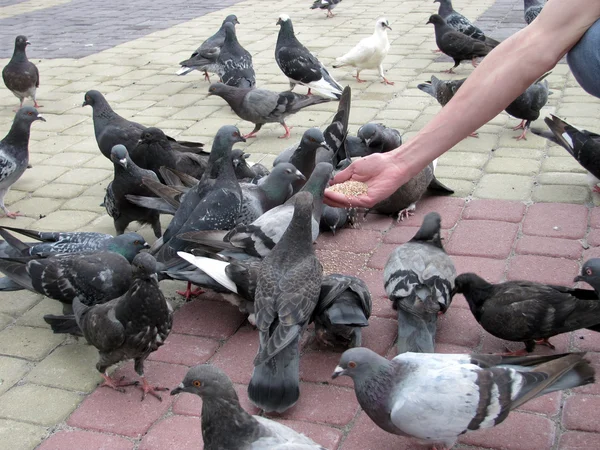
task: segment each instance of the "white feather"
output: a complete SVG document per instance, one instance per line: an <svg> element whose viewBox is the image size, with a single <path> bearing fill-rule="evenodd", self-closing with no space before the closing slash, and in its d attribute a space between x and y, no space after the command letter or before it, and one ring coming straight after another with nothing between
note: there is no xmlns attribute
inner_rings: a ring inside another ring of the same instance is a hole
<svg viewBox="0 0 600 450"><path fill-rule="evenodd" d="M334 67L349 65L355 67L359 70L368 69L379 69L388 53L390 46L387 34L387 29L382 27L382 21L388 23L383 17L377 20L373 35L363 39L353 48L346 54L336 59L339 64L334 65Z"/></svg>
<svg viewBox="0 0 600 450"><path fill-rule="evenodd" d="M574 149L574 144L572 138L565 132L566 133L562 133L562 136L572 149L573 147Z"/></svg>
<svg viewBox="0 0 600 450"><path fill-rule="evenodd" d="M225 288L237 294L237 287L227 275L225 269L230 263L222 261L194 255L181 251L177 253L180 257L201 270Z"/></svg>

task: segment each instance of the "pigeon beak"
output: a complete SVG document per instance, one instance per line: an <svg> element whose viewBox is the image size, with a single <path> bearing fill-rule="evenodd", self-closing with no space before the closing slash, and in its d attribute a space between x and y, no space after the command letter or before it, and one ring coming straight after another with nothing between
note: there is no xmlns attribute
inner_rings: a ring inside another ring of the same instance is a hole
<svg viewBox="0 0 600 450"><path fill-rule="evenodd" d="M36 118L36 120L40 120L44 122L46 122L46 120L42 115L38 114Z"/></svg>
<svg viewBox="0 0 600 450"><path fill-rule="evenodd" d="M252 155L248 154L243 154L243 158L246 159L247 159Z"/></svg>
<svg viewBox="0 0 600 450"><path fill-rule="evenodd" d="M26 45L31 45L30 41L26 41Z"/></svg>
<svg viewBox="0 0 600 450"><path fill-rule="evenodd" d="M239 139L241 140L238 142L245 142L247 141L245 137L244 139L244 137L240 135Z"/></svg>
<svg viewBox="0 0 600 450"><path fill-rule="evenodd" d="M392 30L392 29L389 25L385 24L384 23L384 28L386 28L390 30L391 32Z"/></svg>
<svg viewBox="0 0 600 450"><path fill-rule="evenodd" d="M119 164L123 166L125 169L127 166L127 159L124 158L119 160Z"/></svg>
<svg viewBox="0 0 600 450"><path fill-rule="evenodd" d="M235 19L235 23L237 24L241 24L240 23L238 19Z"/></svg>
<svg viewBox="0 0 600 450"><path fill-rule="evenodd" d="M573 281L575 282L584 281L585 281L583 277L580 275L579 275L575 277Z"/></svg>
<svg viewBox="0 0 600 450"><path fill-rule="evenodd" d="M320 144L320 146L323 146L327 147L327 145L326 141L322 141Z"/></svg>
<svg viewBox="0 0 600 450"><path fill-rule="evenodd" d="M143 247L144 248L150 248L151 246L146 242L144 242Z"/></svg>
<svg viewBox="0 0 600 450"><path fill-rule="evenodd" d="M371 139L365 139L365 144L366 142L367 146L369 146L371 141L373 140Z"/></svg>
<svg viewBox="0 0 600 450"><path fill-rule="evenodd" d="M336 366L336 367L332 375L332 379L334 379L340 376L345 374L345 370L340 366Z"/></svg>
<svg viewBox="0 0 600 450"><path fill-rule="evenodd" d="M82 102L82 107L84 107L90 104L88 102L84 100L83 104Z"/></svg>
<svg viewBox="0 0 600 450"><path fill-rule="evenodd" d="M177 386L177 387L172 390L171 389L170 395L175 395L182 392L185 392L185 388L183 383L182 383Z"/></svg>
<svg viewBox="0 0 600 450"><path fill-rule="evenodd" d="M304 180L306 180L306 177L298 170L296 170L296 175L299 179Z"/></svg>
<svg viewBox="0 0 600 450"><path fill-rule="evenodd" d="M282 23L281 20L282 19L278 19L276 23L276 25L280 25Z"/></svg>

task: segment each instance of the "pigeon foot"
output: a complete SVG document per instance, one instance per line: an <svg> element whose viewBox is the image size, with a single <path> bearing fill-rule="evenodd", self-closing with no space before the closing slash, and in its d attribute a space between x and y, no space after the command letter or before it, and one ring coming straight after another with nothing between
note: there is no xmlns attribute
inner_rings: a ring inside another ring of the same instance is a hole
<svg viewBox="0 0 600 450"><path fill-rule="evenodd" d="M114 380L109 376L105 373L101 375L105 381L98 386L101 387L108 387L113 389L119 392L124 393L125 391L122 387L132 386L136 386L140 383L137 381L123 381L125 377L123 376L118 380Z"/></svg>
<svg viewBox="0 0 600 450"><path fill-rule="evenodd" d="M408 207L400 211L398 214L397 222L400 222L404 220L404 219L408 219L409 217L414 215L416 208L416 204L413 203Z"/></svg>
<svg viewBox="0 0 600 450"><path fill-rule="evenodd" d="M286 139L290 137L290 130L294 127L289 127L285 124L282 124L285 130L285 131L284 135L277 137L280 139Z"/></svg>
<svg viewBox="0 0 600 450"><path fill-rule="evenodd" d="M198 288L194 290L191 289L192 283L188 281L187 289L184 291L176 291L177 294L182 296L185 297L186 301L190 301L191 297L197 296L202 294L206 291L201 290L203 289Z"/></svg>
<svg viewBox="0 0 600 450"><path fill-rule="evenodd" d="M594 191L592 192L600 193L600 186L596 185L595 185L592 190Z"/></svg>
<svg viewBox="0 0 600 450"><path fill-rule="evenodd" d="M355 75L352 76L357 80L358 83L363 83L367 81L359 78L359 74L358 73Z"/></svg>
<svg viewBox="0 0 600 450"><path fill-rule="evenodd" d="M34 101L34 107L36 108L40 108L44 106L39 104L38 105L37 101Z"/></svg>
<svg viewBox="0 0 600 450"><path fill-rule="evenodd" d="M553 350L555 350L555 346L554 345L550 343L548 338L544 338L544 339L537 340L534 342L538 345L546 346Z"/></svg>
<svg viewBox="0 0 600 450"><path fill-rule="evenodd" d="M204 71L204 80L209 82L210 84L210 77L207 71Z"/></svg>
<svg viewBox="0 0 600 450"><path fill-rule="evenodd" d="M471 61L471 62L474 68L475 66L475 68L479 65L479 61L478 63L474 57Z"/></svg>
<svg viewBox="0 0 600 450"><path fill-rule="evenodd" d="M447 70L441 71L441 73L455 74L454 69L453 71L453 67Z"/></svg>
<svg viewBox="0 0 600 450"><path fill-rule="evenodd" d="M140 388L142 391L142 396L141 401L143 401L148 393L153 396L162 402L162 397L156 391L169 391L169 388L157 386L153 386L148 383L144 376L142 378L142 384Z"/></svg>
<svg viewBox="0 0 600 450"><path fill-rule="evenodd" d="M251 138L255 138L256 136L256 132L254 131L252 132L242 136L245 139Z"/></svg>
<svg viewBox="0 0 600 450"><path fill-rule="evenodd" d="M467 136L470 137L477 138L479 137L477 132L472 132L474 133L471 133Z"/></svg>
<svg viewBox="0 0 600 450"><path fill-rule="evenodd" d="M21 214L19 211L15 212L11 212L7 210L5 210L6 217L13 219L15 219L20 216L24 216L24 214Z"/></svg>
<svg viewBox="0 0 600 450"><path fill-rule="evenodd" d="M432 52L435 53L441 53L441 50L437 49L433 49Z"/></svg>
<svg viewBox="0 0 600 450"><path fill-rule="evenodd" d="M522 133L517 137L514 138L518 141L521 140L527 140L526 135L528 130L526 129L528 128L524 128Z"/></svg>
<svg viewBox="0 0 600 450"><path fill-rule="evenodd" d="M395 83L396 82L392 82L387 79L388 78L383 77L383 79L382 83L388 85L394 85Z"/></svg>
<svg viewBox="0 0 600 450"><path fill-rule="evenodd" d="M509 351L508 348L506 348L507 352L499 354L501 355L499 356L527 356L529 353L526 348L514 351Z"/></svg>
<svg viewBox="0 0 600 450"><path fill-rule="evenodd" d="M521 129L525 129L525 125L526 121L524 120L522 120L518 125L512 128L513 132L514 131Z"/></svg>

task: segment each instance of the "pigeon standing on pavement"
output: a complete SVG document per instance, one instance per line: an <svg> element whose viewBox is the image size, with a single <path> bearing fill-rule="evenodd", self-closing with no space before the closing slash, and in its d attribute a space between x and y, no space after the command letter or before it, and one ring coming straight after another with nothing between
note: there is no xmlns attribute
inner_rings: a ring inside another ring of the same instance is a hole
<svg viewBox="0 0 600 450"><path fill-rule="evenodd" d="M526 91L514 100L505 110L510 115L516 118L521 119L521 123L512 129L514 130L523 129L522 134L515 138L518 140L526 139L526 135L531 123L539 118L541 109L545 106L548 100L549 90L548 81L544 79L552 72L548 72L542 76L526 89Z"/></svg>
<svg viewBox="0 0 600 450"><path fill-rule="evenodd" d="M495 40L485 36L484 32L473 24L470 20L458 12L454 10L451 0L434 0L434 3L438 2L440 5L437 13L443 18L450 27L468 36L481 41L492 47L498 46L499 42Z"/></svg>
<svg viewBox="0 0 600 450"><path fill-rule="evenodd" d="M247 138L254 137L265 123L280 123L284 128L286 133L279 138L290 138L290 129L284 121L287 117L309 106L330 101L326 98L299 94L288 91L278 93L264 89L253 88L239 88L216 82L209 87L209 95L216 95L224 99L235 113L242 119L254 123L255 127L250 133L243 137Z"/></svg>
<svg viewBox="0 0 600 450"><path fill-rule="evenodd" d="M583 281L592 286L596 294L596 295L600 297L600 258L592 258L585 262L581 270L581 274L574 278L574 282Z"/></svg>
<svg viewBox="0 0 600 450"><path fill-rule="evenodd" d="M279 67L290 82L290 89L294 88L297 83L307 87L309 96L312 88L329 98L339 99L342 94L342 87L337 83L318 59L303 45L299 42L294 33L292 22L289 16L285 14L281 14L277 22L280 27L275 50L275 58Z"/></svg>
<svg viewBox="0 0 600 450"><path fill-rule="evenodd" d="M466 80L466 78L458 80L442 80L432 75L430 81L418 84L418 88L422 91L425 92L435 98L441 106L445 106L452 98Z"/></svg>
<svg viewBox="0 0 600 450"><path fill-rule="evenodd" d="M122 145L115 145L111 152L111 159L114 165L114 179L107 187L104 202L108 215L113 218L115 228L117 235L123 234L132 221L136 221L141 224L150 224L156 237L160 238L161 234L160 213L154 210L141 207L130 202L125 195L153 196L153 192L144 185L143 178L149 178L158 183L158 178L154 172L139 167L130 158L126 148Z"/></svg>
<svg viewBox="0 0 600 450"><path fill-rule="evenodd" d="M383 67L383 62L388 53L390 46L389 40L387 34L387 29L392 30L387 19L383 18L377 19L373 35L363 39L347 53L340 57L336 58L336 63L331 67L336 68L347 66L355 67L357 71L355 78L359 83L367 81L359 78L361 70L370 69L377 69L384 84L392 85L395 83L390 81L385 77Z"/></svg>
<svg viewBox="0 0 600 450"><path fill-rule="evenodd" d="M227 85L242 88L254 88L256 84L255 72L253 66L252 57L249 52L242 47L237 38L234 24L230 23L224 24L225 32L225 40L217 59L217 64L221 69L218 73L223 83Z"/></svg>
<svg viewBox="0 0 600 450"><path fill-rule="evenodd" d="M202 398L201 422L202 426L202 440L206 449L271 450L283 449L312 450L326 450L303 435L282 424L261 416L251 416L240 405L238 396L230 379L221 369L209 364L203 364L190 368L182 383L171 391L171 396L185 392L197 395Z"/></svg>
<svg viewBox="0 0 600 450"><path fill-rule="evenodd" d="M256 406L268 412L283 412L295 404L299 397L299 383L300 337L308 324L319 298L323 268L315 254L310 224L312 219L313 197L308 191L295 195L294 213L290 224L279 242L264 259L260 269L256 291L255 306L256 326L259 331L259 349L254 362L254 370L248 388L249 398Z"/></svg>
<svg viewBox="0 0 600 450"><path fill-rule="evenodd" d="M103 385L121 391L123 386L137 384L137 382L125 382L110 378L106 371L110 366L129 359L134 359L134 369L142 378L142 401L148 393L162 400L157 391L168 389L149 384L144 376L144 362L149 355L163 345L172 328L173 310L160 290L156 274L156 260L149 253L140 253L134 259L132 265L133 280L130 288L125 294L106 303L89 307L76 298L72 303L76 321L87 341L99 350L99 361L96 366L104 379Z"/></svg>
<svg viewBox="0 0 600 450"><path fill-rule="evenodd" d="M185 75L194 70L199 70L204 72L205 81L210 82L209 71L213 73L218 73L219 69L217 65L217 59L220 53L225 40L225 24L230 23L234 25L239 23L237 16L233 15L228 15L217 32L202 43L187 60L180 62L181 68L177 71L176 75Z"/></svg>
<svg viewBox="0 0 600 450"><path fill-rule="evenodd" d="M345 350L331 378L344 375L352 378L357 399L362 408L376 425L389 433L416 438L421 442L425 441L436 448L450 449L456 442L459 436L467 432L492 427L504 421L510 412L532 399L548 393L593 383L595 371L581 353L545 356L505 357L498 355L426 354L418 353L403 353L390 361L365 347Z"/></svg>
<svg viewBox="0 0 600 450"><path fill-rule="evenodd" d="M446 23L444 19L438 14L434 14L429 17L428 24L434 24L436 43L440 51L449 56L453 59L455 63L453 67L443 72L454 73L453 69L457 67L463 60L471 60L473 67L477 66L475 59L479 57L485 57L493 48L493 47L477 39L468 36L454 29Z"/></svg>
<svg viewBox="0 0 600 450"><path fill-rule="evenodd" d="M524 0L524 16L525 22L529 25L539 14L542 10L545 3L545 1L539 0Z"/></svg>
<svg viewBox="0 0 600 450"><path fill-rule="evenodd" d="M389 299L393 302L393 307L398 313L398 339L397 344L398 354L407 352L434 353L434 348L438 314L446 312L451 303L456 270L451 258L446 254L441 241L441 218L437 212L431 212L425 216L422 226L414 237L408 242L396 248L390 256L384 269L384 286Z"/></svg>
<svg viewBox="0 0 600 450"><path fill-rule="evenodd" d="M23 107L24 99L28 97L33 99L35 108L42 107L37 103L36 96L36 92L39 87L39 71L35 64L28 60L26 53L26 46L30 44L26 36L20 35L16 37L14 51L11 59L2 72L4 82L7 87L20 101L19 109Z"/></svg>
<svg viewBox="0 0 600 450"><path fill-rule="evenodd" d="M326 10L326 18L334 18L333 9L343 0L315 0L313 4L309 9L317 9Z"/></svg>
<svg viewBox="0 0 600 450"><path fill-rule="evenodd" d="M18 110L14 118L13 123L9 132L0 143L0 207L7 217L14 219L21 214L8 211L4 203L4 199L10 188L24 173L29 163L29 141L31 124L37 120L46 121L35 108L27 106Z"/></svg>
<svg viewBox="0 0 600 450"><path fill-rule="evenodd" d="M519 355L533 351L536 344L555 348L548 340L552 336L584 328L593 327L600 324L600 303L595 292L587 289L576 289L525 281L510 281L492 285L474 273L465 273L456 277L454 293L462 293L466 299L473 316L487 332L500 339L524 342L526 348L513 353Z"/></svg>

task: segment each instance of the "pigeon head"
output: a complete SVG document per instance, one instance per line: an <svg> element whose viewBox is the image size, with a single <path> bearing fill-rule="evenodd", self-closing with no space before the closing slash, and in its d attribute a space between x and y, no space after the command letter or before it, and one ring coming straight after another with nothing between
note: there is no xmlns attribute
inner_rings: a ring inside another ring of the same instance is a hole
<svg viewBox="0 0 600 450"><path fill-rule="evenodd" d="M424 217L422 225L411 241L427 242L439 248L443 249L441 241L441 216L436 212L430 212Z"/></svg>
<svg viewBox="0 0 600 450"><path fill-rule="evenodd" d="M150 248L148 244L140 234L133 232L128 232L111 239L106 248L109 251L120 254L126 258L131 263L135 257L141 250Z"/></svg>
<svg viewBox="0 0 600 450"><path fill-rule="evenodd" d="M482 305L488 297L488 291L494 286L474 273L463 273L465 274L458 275L455 280L455 286L451 293L452 297L457 294L463 294L471 308Z"/></svg>
<svg viewBox="0 0 600 450"><path fill-rule="evenodd" d="M325 162L321 162L316 165L307 182L301 189L303 191L307 191L311 193L316 197L322 197L324 190L328 184L331 178L333 170L333 166L329 163Z"/></svg>
<svg viewBox="0 0 600 450"><path fill-rule="evenodd" d="M27 38L27 37L23 35L20 35L16 37L15 42L15 50L25 51L27 45L31 44L30 43Z"/></svg>
<svg viewBox="0 0 600 450"><path fill-rule="evenodd" d="M285 39L286 38L294 38L294 31L291 19L287 14L281 14L278 19L276 23L280 28L278 39L281 38Z"/></svg>
<svg viewBox="0 0 600 450"><path fill-rule="evenodd" d="M311 128L304 132L301 142L301 147L304 149L315 149L319 147L327 145L323 134L320 129L315 127L316 128Z"/></svg>
<svg viewBox="0 0 600 450"><path fill-rule="evenodd" d="M46 121L44 117L38 113L37 109L33 107L29 106L25 106L17 111L15 115L14 122L23 123L29 125L35 121L40 120L45 122Z"/></svg>
<svg viewBox="0 0 600 450"><path fill-rule="evenodd" d="M240 24L240 23L236 15L232 14L233 15L228 15L223 22L223 26L226 23L231 23L235 25L236 24Z"/></svg>
<svg viewBox="0 0 600 450"><path fill-rule="evenodd" d="M126 169L128 165L129 157L128 151L125 146L119 144L114 146L111 150L111 161L115 164L120 166Z"/></svg>
<svg viewBox="0 0 600 450"><path fill-rule="evenodd" d="M150 277L156 274L157 266L157 261L152 255L147 252L142 252L137 254L134 258L132 262L132 270L134 277L141 277L145 278Z"/></svg>
<svg viewBox="0 0 600 450"><path fill-rule="evenodd" d="M272 169L270 176L284 180L290 183L297 180L306 180L306 178L293 164L289 163L280 163Z"/></svg>
<svg viewBox="0 0 600 450"><path fill-rule="evenodd" d="M357 133L357 137L364 141L368 146L373 142L380 138L380 129L381 125L374 123L367 123L360 128Z"/></svg>
<svg viewBox="0 0 600 450"><path fill-rule="evenodd" d="M81 106L86 106L88 105L94 107L103 103L107 103L104 97L99 91L95 90L91 90L85 93L83 105Z"/></svg>
<svg viewBox="0 0 600 450"><path fill-rule="evenodd" d="M214 83L209 86L208 93L209 96L214 95L221 96L219 97L225 98L228 94L236 91L236 88L219 82L220 83Z"/></svg>
<svg viewBox="0 0 600 450"><path fill-rule="evenodd" d="M389 28L390 32L392 29L389 25L389 23L387 19L382 17L377 20L375 30L378 31L382 31L386 32Z"/></svg>
<svg viewBox="0 0 600 450"><path fill-rule="evenodd" d="M290 22L291 24L291 20L290 17L286 14L282 13L279 17L277 22L276 25L282 25L283 23Z"/></svg>
<svg viewBox="0 0 600 450"><path fill-rule="evenodd" d="M238 128L234 126L228 125L220 128L215 137L209 159L210 162L214 162L222 157L229 155L234 144L240 142L246 142L246 139L241 134Z"/></svg>
<svg viewBox="0 0 600 450"><path fill-rule="evenodd" d="M185 392L197 395L206 398L227 398L236 402L239 401L232 383L228 377L221 369L209 364L202 364L191 368L187 373L182 383L171 391L171 395L175 395L179 393Z"/></svg>
<svg viewBox="0 0 600 450"><path fill-rule="evenodd" d="M243 152L245 151L238 149L234 149L231 154L232 162L235 174L237 179L252 178L256 177L254 173L250 167L247 162L247 158L251 155Z"/></svg>
<svg viewBox="0 0 600 450"><path fill-rule="evenodd" d="M225 30L225 42L230 42L228 43L237 42L237 39L235 29L235 25L232 23L228 22L223 25L223 29Z"/></svg>
<svg viewBox="0 0 600 450"><path fill-rule="evenodd" d="M332 375L333 379L343 375L351 377L356 384L360 383L369 377L377 374L378 368L382 367L386 367L390 364L386 359L369 349L362 347L357 347L345 351L342 355L339 362Z"/></svg>
<svg viewBox="0 0 600 450"><path fill-rule="evenodd" d="M445 25L446 23L444 19L438 14L432 14L429 19L426 23L427 24L441 25Z"/></svg>
<svg viewBox="0 0 600 450"><path fill-rule="evenodd" d="M592 258L587 261L582 267L581 274L574 278L574 282L583 281L595 288L595 287L600 285L600 258Z"/></svg>
<svg viewBox="0 0 600 450"><path fill-rule="evenodd" d="M162 130L158 128L154 127L148 127L142 134L139 141L148 144L155 142L158 142L166 138L166 136Z"/></svg>

